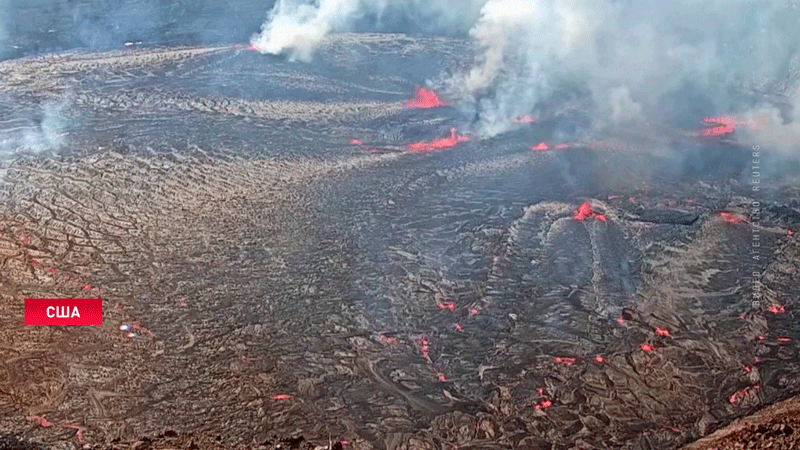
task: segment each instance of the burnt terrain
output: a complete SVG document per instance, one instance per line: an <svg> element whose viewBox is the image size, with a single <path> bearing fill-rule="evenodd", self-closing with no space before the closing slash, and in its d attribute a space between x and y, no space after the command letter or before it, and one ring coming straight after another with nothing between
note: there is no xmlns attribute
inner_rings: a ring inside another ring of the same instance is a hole
<svg viewBox="0 0 800 450"><path fill-rule="evenodd" d="M162 48L101 52L73 52L0 61L0 141L29 149L5 160L0 197L0 431L0 448L182 448L513 449L676 449L737 419L800 392L796 307L800 261L798 187L789 163L763 152L762 189L750 188L752 151L722 137L701 137L702 115L693 130L666 124L613 133L579 131L590 112L566 105L539 111L541 120L492 139L469 135L472 118L457 107L415 109L402 106L426 80L465 67L470 60L467 42L447 38L362 34L329 38L313 66L262 55L240 46ZM104 325L92 327L24 327L24 298L97 297L104 299ZM451 127L471 139L433 151L411 151L407 144L448 137ZM547 151L531 151L540 141L550 143Z"/></svg>

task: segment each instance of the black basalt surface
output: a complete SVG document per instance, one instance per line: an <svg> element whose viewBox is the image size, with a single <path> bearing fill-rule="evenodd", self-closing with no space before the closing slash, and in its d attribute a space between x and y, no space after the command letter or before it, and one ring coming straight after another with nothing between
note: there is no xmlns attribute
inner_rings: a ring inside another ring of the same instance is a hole
<svg viewBox="0 0 800 450"><path fill-rule="evenodd" d="M551 137L558 119L429 153L408 153L405 144L448 136L451 126L469 134L469 120L456 108L413 110L401 107L418 83L470 60L463 40L389 35L342 35L325 42L320 59L310 66L246 51L242 45L69 53L0 62L0 131L3 141L30 151L6 160L0 199L0 429L19 434L23 442L55 448L94 447L170 432L215 435L232 448L299 436L319 446L346 439L349 449L520 448L674 449L762 406L800 392L796 298L800 265L795 184L778 176L756 194L740 176L749 151L726 144L732 163L703 152L704 143L686 137L686 160L660 157L654 141L580 135L566 148L534 153L530 146ZM24 327L23 299L89 296L104 299L104 325L93 327ZM575 212L586 202L595 215L577 221ZM714 165L714 173L682 169ZM679 150L682 138L669 137Z"/></svg>

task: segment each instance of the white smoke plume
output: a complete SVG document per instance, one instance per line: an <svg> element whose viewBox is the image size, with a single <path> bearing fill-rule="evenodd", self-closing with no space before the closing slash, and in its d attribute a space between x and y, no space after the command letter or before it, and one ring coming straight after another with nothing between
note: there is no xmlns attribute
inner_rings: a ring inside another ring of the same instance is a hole
<svg viewBox="0 0 800 450"><path fill-rule="evenodd" d="M780 125L780 138L772 138L787 147L795 144L796 113L779 121L771 105L754 107L751 93L766 90L774 92L780 80L800 81L800 69L789 63L798 55L800 10L794 2L751 0L639 0L466 0L456 3L451 0L318 0L312 4L299 0L280 0L271 12L259 35L254 36L253 44L264 53L284 53L296 58L311 59L314 47L330 32L347 31L361 18L390 16L387 11L402 11L413 17L424 17L448 34L467 30L478 52L472 68L445 83L452 93L472 103L480 118L478 128L486 135L498 134L513 126L512 118L526 114L567 85L589 94L597 126L616 126L638 121L654 121L702 109L709 114L758 115L772 125ZM797 106L798 96L790 96L790 107Z"/></svg>
<svg viewBox="0 0 800 450"><path fill-rule="evenodd" d="M480 9L487 0L317 0L277 0L268 15L268 19L262 26L262 31L251 38L251 44L263 54L286 54L291 59L306 61L311 59L314 50L327 35L333 32L350 31L359 20L371 17L375 29L391 28L393 20L402 18L414 23L416 29L428 31L468 30L477 19Z"/></svg>
<svg viewBox="0 0 800 450"><path fill-rule="evenodd" d="M0 160L8 159L20 153L39 153L56 151L66 143L66 129L68 125L64 110L68 107L66 99L58 102L50 102L40 105L40 120L33 124L28 118L20 120L28 122L26 125L14 128L0 135Z"/></svg>

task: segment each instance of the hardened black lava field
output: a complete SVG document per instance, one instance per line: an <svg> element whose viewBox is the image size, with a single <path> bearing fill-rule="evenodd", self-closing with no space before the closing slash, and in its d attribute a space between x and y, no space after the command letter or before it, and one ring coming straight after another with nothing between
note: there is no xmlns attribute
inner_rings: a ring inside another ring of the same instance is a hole
<svg viewBox="0 0 800 450"><path fill-rule="evenodd" d="M0 61L0 142L24 143L32 150L5 163L0 194L0 426L0 448L111 448L121 442L143 449L189 434L188 448L329 447L351 449L676 449L744 415L800 393L800 330L797 326L800 262L798 184L775 166L758 192L748 182L754 157L765 167L779 160L704 133L701 115L692 130L668 124L607 135L577 131L590 111L564 104L493 139L470 134L471 117L457 107L405 108L424 81L468 62L468 43L457 39L379 34L343 34L328 39L313 66L261 55L241 45L62 53ZM103 298L104 323L96 327L23 326L24 298ZM55 142L59 151L35 151Z"/></svg>

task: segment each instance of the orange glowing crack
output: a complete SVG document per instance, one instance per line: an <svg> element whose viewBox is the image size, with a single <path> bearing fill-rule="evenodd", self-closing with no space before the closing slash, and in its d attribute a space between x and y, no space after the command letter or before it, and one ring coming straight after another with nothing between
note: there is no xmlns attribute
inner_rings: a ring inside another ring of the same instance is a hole
<svg viewBox="0 0 800 450"><path fill-rule="evenodd" d="M292 399L291 398L291 396L287 394L278 394L271 397L275 400L279 400L279 401Z"/></svg>
<svg viewBox="0 0 800 450"><path fill-rule="evenodd" d="M72 424L64 424L63 427L66 428L76 430L76 436L79 442L83 442L83 429L80 427L76 425Z"/></svg>
<svg viewBox="0 0 800 450"><path fill-rule="evenodd" d="M404 107L409 108L434 108L448 105L442 101L434 91L420 87L415 88L415 99L407 101L403 104Z"/></svg>
<svg viewBox="0 0 800 450"><path fill-rule="evenodd" d="M470 141L470 138L466 136L459 136L455 128L450 128L451 135L447 138L441 138L427 143L423 142L408 144L406 147L407 151L411 153L426 153L441 149L453 147L460 143Z"/></svg>
<svg viewBox="0 0 800 450"><path fill-rule="evenodd" d="M602 364L603 363L605 362L604 358L600 355L596 355L598 356L595 356L595 361Z"/></svg>
<svg viewBox="0 0 800 450"><path fill-rule="evenodd" d="M656 328L655 331L656 334L660 336L670 336L670 332L668 330L660 328Z"/></svg>
<svg viewBox="0 0 800 450"><path fill-rule="evenodd" d="M653 351L653 347L651 345L647 344L641 344L641 349L645 352L649 352Z"/></svg>
<svg viewBox="0 0 800 450"><path fill-rule="evenodd" d="M34 415L30 417L39 423L40 426L45 427L49 427L52 425L43 417Z"/></svg>
<svg viewBox="0 0 800 450"><path fill-rule="evenodd" d="M357 139L353 139L349 142L353 145L357 145L359 146L363 145L361 141Z"/></svg>
<svg viewBox="0 0 800 450"><path fill-rule="evenodd" d="M447 309L452 311L455 307L454 303L450 302L439 302L437 306L438 306L439 309Z"/></svg>
<svg viewBox="0 0 800 450"><path fill-rule="evenodd" d="M555 357L554 360L555 362L560 363L566 365L570 365L576 362L576 358L572 357Z"/></svg>

